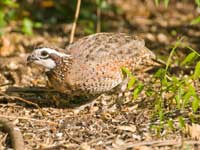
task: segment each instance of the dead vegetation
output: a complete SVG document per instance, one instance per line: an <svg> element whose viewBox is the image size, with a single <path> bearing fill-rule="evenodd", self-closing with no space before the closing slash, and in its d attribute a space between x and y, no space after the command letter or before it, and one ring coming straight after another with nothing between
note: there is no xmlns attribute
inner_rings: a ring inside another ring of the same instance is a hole
<svg viewBox="0 0 200 150"><path fill-rule="evenodd" d="M3 124L3 128L13 128L17 126L23 136L23 140L25 145L25 149L73 149L90 150L115 149L121 150L136 149L140 150L163 149L199 149L200 142L198 141L200 136L199 125L199 110L191 116L192 109L187 107L184 111L179 110L174 106L170 107L174 109L172 114L166 105L165 114L173 119L173 129L166 127L165 124L171 125L169 121L162 124L165 128L161 127L159 117L154 117L155 113L154 105L156 104L154 97L145 97L142 92L136 99L128 98L119 108L111 96L103 95L96 99L94 105L88 106L82 110L78 107L79 103L69 102L65 96L51 89L44 74L40 74L44 71L39 68L31 68L26 66L26 58L28 53L36 46L40 44L48 44L55 45L59 47L65 47L69 41L67 37L70 32L71 25L65 24L54 27L50 26L45 27L52 32L38 30L34 35L30 36L17 32L13 32L13 25L9 26L6 33L1 37L0 56L0 124ZM115 32L123 32L134 33L144 38L147 46L163 59L167 60L172 45L177 41L177 37L183 37L183 44L172 58L172 66L177 66L177 59L183 59L189 52L185 49L183 45L189 45L196 50L200 49L199 40L200 33L198 25L191 25L190 23L193 18L200 14L192 2L181 2L173 0L167 9L162 6L157 7L150 1L134 1L130 0L122 1L114 1L110 0L109 3L120 6L124 13L115 18L113 13L108 14L107 18L109 18L112 25L110 31ZM12 133L0 131L0 149L5 149L11 147L10 139L13 143L13 138ZM181 115L184 119L184 128L179 128L181 120L177 121L176 116ZM82 27L78 25L76 39L82 36ZM176 76L186 76L191 73L191 69L187 73L183 70ZM4 123L3 119L8 119L15 126L9 126ZM155 84L154 90L159 91L159 84L153 83L145 83L146 84ZM64 34L62 37L56 33L61 30ZM165 97L170 98L170 93L166 93ZM190 120L195 119L195 124Z"/></svg>

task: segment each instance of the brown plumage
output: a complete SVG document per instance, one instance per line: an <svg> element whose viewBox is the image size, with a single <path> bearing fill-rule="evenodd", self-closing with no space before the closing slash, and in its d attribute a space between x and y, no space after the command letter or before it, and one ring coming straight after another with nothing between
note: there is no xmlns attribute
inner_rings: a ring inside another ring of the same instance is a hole
<svg viewBox="0 0 200 150"><path fill-rule="evenodd" d="M154 63L155 56L149 49L145 47L144 41L139 39L136 37L121 33L99 33L85 37L70 45L64 50L45 48L45 47L34 50L32 54L28 57L27 61L30 63L32 62L43 66L49 70L46 73L51 83L55 89L63 93L65 93L71 96L84 96L88 97L98 95L105 92L108 92L122 83L123 83L124 78L121 71L121 67L126 67L136 75L141 74L148 68L156 65L155 61Z"/></svg>

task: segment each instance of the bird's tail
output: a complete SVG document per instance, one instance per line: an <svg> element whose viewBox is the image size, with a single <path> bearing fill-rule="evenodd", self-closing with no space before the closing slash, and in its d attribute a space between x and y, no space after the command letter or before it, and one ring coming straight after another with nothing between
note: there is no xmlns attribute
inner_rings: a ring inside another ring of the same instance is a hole
<svg viewBox="0 0 200 150"><path fill-rule="evenodd" d="M162 60L158 58L156 58L152 60L159 66L162 67L166 67L166 62L165 62Z"/></svg>

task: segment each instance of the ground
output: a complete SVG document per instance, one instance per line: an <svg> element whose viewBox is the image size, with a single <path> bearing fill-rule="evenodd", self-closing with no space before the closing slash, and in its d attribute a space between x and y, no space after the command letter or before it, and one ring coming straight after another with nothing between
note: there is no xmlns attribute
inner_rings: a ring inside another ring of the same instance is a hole
<svg viewBox="0 0 200 150"><path fill-rule="evenodd" d="M5 117L12 121L20 130L24 139L26 149L48 149L48 146L58 145L54 149L77 149L88 150L93 149L97 150L108 149L108 150L115 149L123 150L128 149L148 150L155 149L198 149L199 142L194 140L190 135L186 134L180 130L172 131L168 130L160 131L160 135L151 128L151 126L159 123L152 119L153 98L142 97L142 93L136 100L129 100L118 108L111 96L103 95L96 99L94 104L83 109L81 107L62 106L67 100L62 95L52 90L43 71L38 68L28 67L26 64L26 56L39 44L49 44L64 47L67 45L71 24L62 24L55 27L49 26L42 30L38 31L32 36L25 35L14 31L15 26L11 25L8 27L6 32L1 39L0 60L0 118ZM149 1L145 1L148 5L143 2L137 1L126 0L126 4L121 1L110 1L110 2L116 5L120 5L124 13L121 17L114 18L114 14L110 14L110 19L112 23L112 28L111 32L125 32L131 34L135 34L145 39L147 47L157 54L161 58L166 59L170 52L172 45L176 42L179 37L183 37L183 43L189 45L197 50L200 48L199 40L200 32L200 25L190 25L191 20L200 12L192 2L183 2L173 1L166 10L163 6L156 7ZM4 149L10 147L8 134L4 132L0 132L0 149ZM177 57L183 58L188 52L184 49L177 50ZM76 40L84 35L82 33L82 27L78 26ZM21 101L26 100L37 105Z"/></svg>

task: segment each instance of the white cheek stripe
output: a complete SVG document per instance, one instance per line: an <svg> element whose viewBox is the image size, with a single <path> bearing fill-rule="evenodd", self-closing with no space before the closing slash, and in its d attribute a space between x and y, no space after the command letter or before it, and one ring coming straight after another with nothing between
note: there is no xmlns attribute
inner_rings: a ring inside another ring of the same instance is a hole
<svg viewBox="0 0 200 150"><path fill-rule="evenodd" d="M43 66L49 69L52 69L56 67L56 65L54 61L50 59L44 59L46 60L39 59L41 60L36 60L35 63L39 65Z"/></svg>

